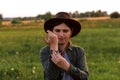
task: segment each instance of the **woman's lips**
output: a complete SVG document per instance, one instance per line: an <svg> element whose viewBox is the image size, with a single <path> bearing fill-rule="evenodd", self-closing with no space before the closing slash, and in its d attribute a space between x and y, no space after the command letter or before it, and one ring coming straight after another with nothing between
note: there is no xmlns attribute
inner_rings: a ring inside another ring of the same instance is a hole
<svg viewBox="0 0 120 80"><path fill-rule="evenodd" d="M64 40L64 38L59 38L59 40Z"/></svg>

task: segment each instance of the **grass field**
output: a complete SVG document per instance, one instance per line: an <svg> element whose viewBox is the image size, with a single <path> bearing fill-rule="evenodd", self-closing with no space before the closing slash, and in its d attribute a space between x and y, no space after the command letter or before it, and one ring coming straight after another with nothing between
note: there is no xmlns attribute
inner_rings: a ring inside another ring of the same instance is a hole
<svg viewBox="0 0 120 80"><path fill-rule="evenodd" d="M46 35L44 32L41 24L33 23L32 24L24 25L13 25L1 26L0 29L0 80L43 80L43 69L40 61L39 54L40 49L45 45L41 38L42 35ZM74 44L78 45L84 48L86 52L86 54L88 65L90 76L89 75L89 80L120 80L120 19L109 19L111 20L106 20L92 21L82 20L81 23L83 27L81 33L74 38L72 38L73 45ZM32 27L28 27L32 25Z"/></svg>

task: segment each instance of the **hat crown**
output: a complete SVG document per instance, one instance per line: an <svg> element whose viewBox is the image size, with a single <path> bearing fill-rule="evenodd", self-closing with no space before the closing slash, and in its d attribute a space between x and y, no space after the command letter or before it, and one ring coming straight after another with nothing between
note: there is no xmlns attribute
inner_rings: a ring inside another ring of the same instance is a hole
<svg viewBox="0 0 120 80"><path fill-rule="evenodd" d="M60 12L56 14L55 17L56 18L63 18L66 19L64 18L70 19L70 15L68 13L64 12Z"/></svg>

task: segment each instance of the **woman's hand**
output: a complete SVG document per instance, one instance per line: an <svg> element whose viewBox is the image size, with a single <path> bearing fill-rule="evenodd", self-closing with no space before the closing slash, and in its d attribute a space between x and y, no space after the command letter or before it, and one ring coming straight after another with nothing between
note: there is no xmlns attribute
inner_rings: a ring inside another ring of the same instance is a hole
<svg viewBox="0 0 120 80"><path fill-rule="evenodd" d="M43 39L49 46L50 44L50 50L58 50L58 36L51 31L49 30L47 30L48 34L48 38L43 37Z"/></svg>
<svg viewBox="0 0 120 80"><path fill-rule="evenodd" d="M53 62L54 63L60 68L61 68L66 71L68 71L68 70L70 66L70 65L66 59L62 56L61 57L60 53L56 53L54 50L53 53L51 55L51 59Z"/></svg>

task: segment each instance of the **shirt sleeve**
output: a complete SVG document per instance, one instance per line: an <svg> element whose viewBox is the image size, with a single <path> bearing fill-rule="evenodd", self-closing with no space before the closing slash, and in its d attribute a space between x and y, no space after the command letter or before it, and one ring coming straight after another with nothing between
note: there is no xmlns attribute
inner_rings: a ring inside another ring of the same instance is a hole
<svg viewBox="0 0 120 80"><path fill-rule="evenodd" d="M71 64L69 69L68 72L75 80L88 80L88 70L87 66L86 57L83 49L79 48L77 50L78 55L76 56L77 58L77 66L75 66Z"/></svg>
<svg viewBox="0 0 120 80"><path fill-rule="evenodd" d="M41 61L43 66L44 72L44 79L47 80L45 79L50 80L57 80L59 76L59 70L57 66L51 61L50 56L51 53L49 49L47 48L43 48L42 50L41 48L40 55Z"/></svg>

